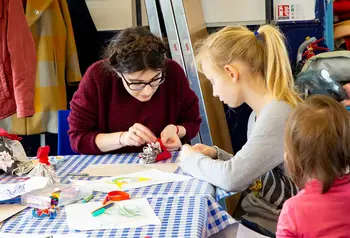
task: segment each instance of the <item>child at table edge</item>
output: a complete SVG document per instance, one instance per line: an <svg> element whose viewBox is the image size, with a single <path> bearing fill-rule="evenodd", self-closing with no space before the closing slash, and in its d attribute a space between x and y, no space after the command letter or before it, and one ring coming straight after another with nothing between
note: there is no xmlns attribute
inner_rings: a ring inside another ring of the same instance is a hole
<svg viewBox="0 0 350 238"><path fill-rule="evenodd" d="M276 236L280 238L289 237L302 237L306 238L319 237L349 237L350 231L350 177L349 173L350 157L350 113L339 103L332 99L325 96L315 96L308 99L297 107L295 111L291 114L286 126L285 133L285 163L293 181L302 189L295 197L291 198L285 202L279 218Z"/></svg>
<svg viewBox="0 0 350 238"><path fill-rule="evenodd" d="M200 144L193 147L184 145L180 156L182 169L193 176L206 181L227 191L241 192L249 188L249 194L242 199L241 207L247 214L240 218L243 224L264 235L274 236L280 211L284 201L297 193L298 189L285 173L283 155L284 155L283 134L286 121L291 110L301 101L294 89L294 82L287 51L282 33L272 25L266 25L253 32L245 27L226 27L220 31L211 35L201 44L196 56L197 62L200 69L212 83L213 94L233 109L244 103L248 104L253 110L248 123L248 140L241 150L233 156L220 149Z"/></svg>

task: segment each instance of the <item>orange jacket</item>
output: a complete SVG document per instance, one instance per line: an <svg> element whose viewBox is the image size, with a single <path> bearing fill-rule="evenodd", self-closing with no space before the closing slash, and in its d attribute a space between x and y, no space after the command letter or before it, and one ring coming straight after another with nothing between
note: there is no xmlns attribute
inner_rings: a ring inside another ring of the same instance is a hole
<svg viewBox="0 0 350 238"><path fill-rule="evenodd" d="M34 106L33 102L34 98L34 92L36 69L37 62L36 59L36 50L33 38L28 26L21 0L0 0L0 120L16 113L18 117L26 117L34 115Z"/></svg>

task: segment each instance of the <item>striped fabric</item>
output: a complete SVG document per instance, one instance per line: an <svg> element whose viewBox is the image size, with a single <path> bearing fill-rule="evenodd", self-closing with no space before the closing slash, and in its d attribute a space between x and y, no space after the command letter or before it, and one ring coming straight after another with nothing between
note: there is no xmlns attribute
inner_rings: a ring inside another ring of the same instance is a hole
<svg viewBox="0 0 350 238"><path fill-rule="evenodd" d="M66 0L27 0L26 11L26 15L36 46L38 62L34 96L34 107L35 113L33 117L25 118L17 118L16 114L6 119L0 120L0 127L6 130L10 133L25 135L39 134L45 132L57 133L57 111L67 107L66 90L66 83L79 82L81 77L75 42L68 8Z"/></svg>
<svg viewBox="0 0 350 238"><path fill-rule="evenodd" d="M147 197L150 204L153 209L162 222L162 226L147 226L134 229L125 229L97 230L85 232L90 237L143 237L147 236L156 237L208 237L217 233L229 225L237 222L223 210L213 197L215 193L214 187L206 182L194 179L188 181L162 184L135 189L128 191L132 197ZM6 221L0 231L19 234L65 234L77 232L70 230L67 225L64 207L59 214L54 220L45 219L34 219L31 214L31 209L27 209ZM69 183L70 177L66 175L69 173L79 173L90 164L116 164L137 163L138 159L137 154L123 154L119 155L88 156L84 155L68 156L66 161L59 165L57 171L62 183ZM94 201L102 201L105 195L104 193L95 193ZM162 163L177 162L177 153L175 153L172 158ZM82 180L100 179L102 177L81 177ZM180 168L175 173L183 174Z"/></svg>

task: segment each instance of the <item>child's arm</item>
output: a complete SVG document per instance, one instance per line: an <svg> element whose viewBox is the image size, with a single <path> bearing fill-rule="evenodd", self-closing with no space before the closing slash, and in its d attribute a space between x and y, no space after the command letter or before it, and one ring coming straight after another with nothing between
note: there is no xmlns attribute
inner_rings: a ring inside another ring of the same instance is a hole
<svg viewBox="0 0 350 238"><path fill-rule="evenodd" d="M208 182L227 191L232 191L237 192L242 191L248 187L253 181L279 165L283 163L284 146L283 141L284 127L290 111L289 107L283 104L280 104L266 110L256 123L252 133L247 142L239 152L232 158L226 161L220 159L214 160L200 153L193 152L182 157L181 167L186 172L197 178Z"/></svg>
<svg viewBox="0 0 350 238"><path fill-rule="evenodd" d="M284 204L281 212L279 218L277 228L276 237L279 238L294 238L298 237L296 231L296 224L295 219L293 206L290 205L290 200L287 200Z"/></svg>

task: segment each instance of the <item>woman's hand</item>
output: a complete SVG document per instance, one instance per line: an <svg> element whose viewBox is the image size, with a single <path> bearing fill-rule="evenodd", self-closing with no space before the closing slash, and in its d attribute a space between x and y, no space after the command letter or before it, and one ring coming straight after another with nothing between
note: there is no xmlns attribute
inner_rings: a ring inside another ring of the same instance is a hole
<svg viewBox="0 0 350 238"><path fill-rule="evenodd" d="M143 145L147 143L153 143L157 141L156 137L151 130L141 124L137 123L136 123L131 127L130 127L128 131L121 134L120 137L120 144L123 146L139 146Z"/></svg>
<svg viewBox="0 0 350 238"><path fill-rule="evenodd" d="M171 125L166 126L163 131L162 131L160 136L163 144L168 150L173 151L178 150L182 145L181 141L177 133L177 129L178 130L176 126L171 124Z"/></svg>
<svg viewBox="0 0 350 238"><path fill-rule="evenodd" d="M213 147L207 145L201 144L197 144L192 147L192 149L196 152L198 152L203 154L214 159L217 158L217 150Z"/></svg>
<svg viewBox="0 0 350 238"><path fill-rule="evenodd" d="M347 93L348 97L350 98L350 83L349 83L345 85L344 84L344 88ZM342 103L346 106L350 106L350 99L347 100L344 100Z"/></svg>

